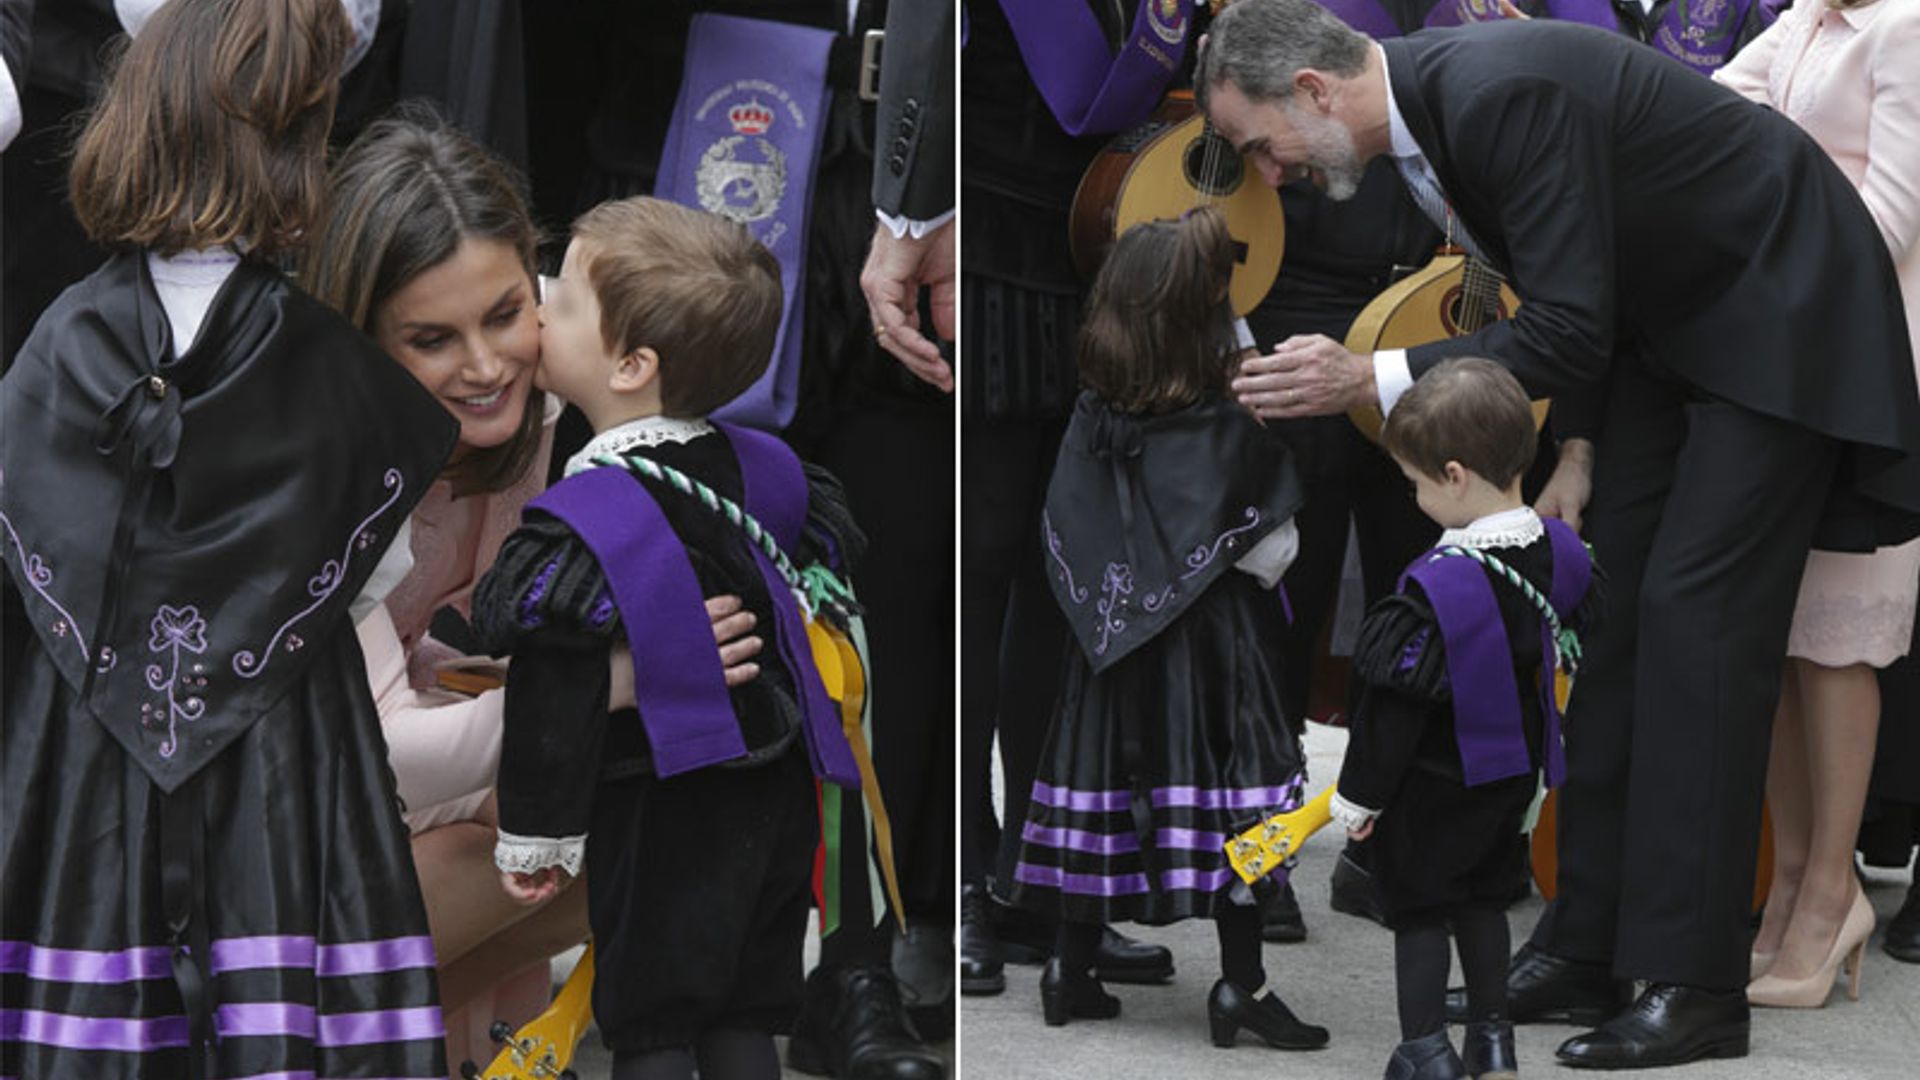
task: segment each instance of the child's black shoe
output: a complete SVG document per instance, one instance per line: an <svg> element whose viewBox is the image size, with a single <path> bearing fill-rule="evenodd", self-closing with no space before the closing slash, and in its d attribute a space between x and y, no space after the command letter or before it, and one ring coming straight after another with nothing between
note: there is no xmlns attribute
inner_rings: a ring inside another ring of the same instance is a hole
<svg viewBox="0 0 1920 1080"><path fill-rule="evenodd" d="M1442 1029L1420 1038L1403 1042L1395 1049L1385 1071L1385 1080L1467 1080L1469 1075L1463 1062L1450 1043L1446 1030Z"/></svg>
<svg viewBox="0 0 1920 1080"><path fill-rule="evenodd" d="M1212 1041L1217 1047L1235 1046L1238 1032L1244 1029L1260 1038L1273 1048L1285 1050L1310 1050L1325 1047L1330 1039L1326 1028L1301 1022L1277 995L1270 992L1255 997L1228 980L1222 979L1215 983L1208 1000L1208 1011Z"/></svg>
<svg viewBox="0 0 1920 1080"><path fill-rule="evenodd" d="M1119 1016L1121 1000L1105 992L1103 985L1089 974L1069 976L1058 957L1047 962L1040 985L1044 1021L1049 1026L1063 1026L1072 1019L1111 1019Z"/></svg>
<svg viewBox="0 0 1920 1080"><path fill-rule="evenodd" d="M1466 1026L1462 1047L1462 1055L1467 1072L1475 1080L1518 1080L1519 1075L1514 1044L1513 1025L1509 1021L1473 1022Z"/></svg>

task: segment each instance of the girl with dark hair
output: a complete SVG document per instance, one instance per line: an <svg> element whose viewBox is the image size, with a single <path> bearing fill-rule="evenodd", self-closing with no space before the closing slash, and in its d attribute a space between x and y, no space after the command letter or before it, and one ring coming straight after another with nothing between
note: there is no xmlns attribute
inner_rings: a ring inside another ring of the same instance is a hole
<svg viewBox="0 0 1920 1080"><path fill-rule="evenodd" d="M1294 557L1300 490L1285 449L1225 395L1236 348L1226 294L1232 259L1226 226L1215 212L1200 210L1182 220L1139 224L1119 239L1093 286L1078 348L1083 392L1062 443L1042 518L1051 588L1075 635L1028 811L1013 890L1015 903L1060 917L1057 950L1041 981L1046 1023L1112 1018L1120 1008L1090 970L1104 922L1162 923L1211 915L1218 928L1223 973L1207 1002L1213 1041L1229 1047L1243 1027L1281 1050L1320 1048L1327 1030L1300 1022L1267 986L1261 962L1261 900L1228 866L1223 841L1262 816L1299 807L1305 778L1299 749L1281 711L1277 644L1287 616L1273 587Z"/></svg>
<svg viewBox="0 0 1920 1080"><path fill-rule="evenodd" d="M174 0L153 15L121 59L77 145L69 190L78 221L114 257L47 310L0 387L0 597L4 602L0 745L0 1075L19 1077L445 1076L434 955L353 623L378 597L376 565L452 448L456 427L426 393L335 313L294 287L271 262L309 235L325 186L324 148L350 31L337 0Z"/></svg>

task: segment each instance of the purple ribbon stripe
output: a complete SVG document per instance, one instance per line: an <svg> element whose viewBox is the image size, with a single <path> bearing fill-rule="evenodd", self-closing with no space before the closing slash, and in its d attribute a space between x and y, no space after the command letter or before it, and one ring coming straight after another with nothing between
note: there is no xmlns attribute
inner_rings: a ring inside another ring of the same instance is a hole
<svg viewBox="0 0 1920 1080"><path fill-rule="evenodd" d="M435 959L431 938L425 935L318 946L311 936L261 936L215 940L211 945L211 973L270 968L312 968L319 977L339 977L434 967ZM23 941L0 941L0 974L24 974L36 981L111 984L171 977L170 950L164 946L146 946L114 951L75 950L46 947Z"/></svg>
<svg viewBox="0 0 1920 1080"><path fill-rule="evenodd" d="M1187 785L1153 788L1150 793L1151 804L1157 808L1186 807L1210 810L1256 810L1297 808L1301 801L1301 784L1296 781L1282 786L1214 789ZM1117 812L1127 810L1131 802L1131 793L1124 789L1089 791L1058 787L1037 780L1032 789L1031 800L1042 805L1082 812Z"/></svg>
<svg viewBox="0 0 1920 1080"><path fill-rule="evenodd" d="M1021 883L1052 887L1069 894L1109 897L1144 894L1149 891L1146 874L1140 872L1117 875L1071 873L1057 867L1042 866L1021 862L1016 866L1015 879ZM1207 870L1192 868L1178 868L1162 872L1162 889L1216 892L1227 886L1234 873L1230 868Z"/></svg>

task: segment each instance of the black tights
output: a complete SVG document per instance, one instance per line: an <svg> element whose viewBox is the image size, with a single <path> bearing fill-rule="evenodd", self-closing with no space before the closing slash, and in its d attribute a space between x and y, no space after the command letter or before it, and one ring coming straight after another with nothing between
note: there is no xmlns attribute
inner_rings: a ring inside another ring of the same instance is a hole
<svg viewBox="0 0 1920 1080"><path fill-rule="evenodd" d="M1467 989L1470 1022L1498 1021L1505 1012L1509 933L1505 912L1495 907L1470 906L1453 909L1445 918L1419 921L1399 928L1395 934L1396 985L1402 1038L1411 1041L1444 1028L1444 1001L1450 965L1448 924L1458 949Z"/></svg>
<svg viewBox="0 0 1920 1080"><path fill-rule="evenodd" d="M1220 903L1214 915L1220 951L1222 976L1248 993L1258 990L1266 981L1261 955L1263 918L1261 907ZM1065 977L1075 979L1090 977L1096 951L1105 927L1101 924L1062 920L1057 931L1056 949Z"/></svg>
<svg viewBox="0 0 1920 1080"><path fill-rule="evenodd" d="M694 1045L673 1047L616 1057L610 1080L692 1080L697 1070L700 1080L779 1080L781 1069L772 1037L764 1032L721 1029L704 1032Z"/></svg>

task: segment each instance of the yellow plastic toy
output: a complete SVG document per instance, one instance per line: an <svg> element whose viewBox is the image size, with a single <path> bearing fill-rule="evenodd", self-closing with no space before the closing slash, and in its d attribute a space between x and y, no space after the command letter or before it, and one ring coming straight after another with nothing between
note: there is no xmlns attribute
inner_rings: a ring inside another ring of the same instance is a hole
<svg viewBox="0 0 1920 1080"><path fill-rule="evenodd" d="M1250 886L1254 885L1303 845L1310 836L1331 821L1330 804L1336 788L1329 786L1325 791L1296 810L1270 816L1245 831L1227 838L1224 847L1230 863L1237 874Z"/></svg>

